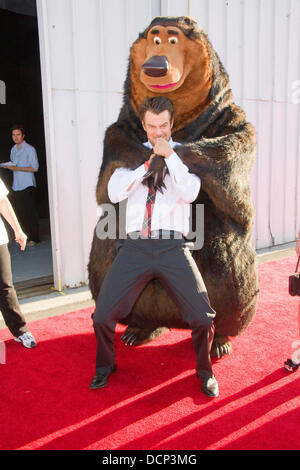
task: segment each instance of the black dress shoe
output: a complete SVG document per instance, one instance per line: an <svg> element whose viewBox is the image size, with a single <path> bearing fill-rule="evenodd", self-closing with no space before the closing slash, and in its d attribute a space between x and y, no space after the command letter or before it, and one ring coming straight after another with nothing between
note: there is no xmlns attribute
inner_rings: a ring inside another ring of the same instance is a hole
<svg viewBox="0 0 300 470"><path fill-rule="evenodd" d="M114 365L110 372L104 373L106 372L100 373L96 373L93 378L90 385L90 389L99 389L104 387L108 385L108 380L109 376L117 370L117 366L115 365Z"/></svg>
<svg viewBox="0 0 300 470"><path fill-rule="evenodd" d="M202 379L201 391L207 396L210 397L214 398L219 396L219 389L218 384L214 376L213 376L210 378Z"/></svg>

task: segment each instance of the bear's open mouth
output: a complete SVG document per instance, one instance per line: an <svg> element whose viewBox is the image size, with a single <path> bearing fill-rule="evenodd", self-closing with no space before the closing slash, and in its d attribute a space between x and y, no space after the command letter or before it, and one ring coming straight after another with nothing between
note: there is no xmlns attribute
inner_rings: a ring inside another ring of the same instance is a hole
<svg viewBox="0 0 300 470"><path fill-rule="evenodd" d="M179 83L177 82L173 83L172 83L164 85L150 85L151 88L160 89L166 89L171 88L177 85Z"/></svg>

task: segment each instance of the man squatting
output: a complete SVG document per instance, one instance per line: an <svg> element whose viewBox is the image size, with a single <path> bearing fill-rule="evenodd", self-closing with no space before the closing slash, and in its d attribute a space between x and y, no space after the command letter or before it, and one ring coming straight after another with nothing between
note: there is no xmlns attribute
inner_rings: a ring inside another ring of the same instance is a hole
<svg viewBox="0 0 300 470"><path fill-rule="evenodd" d="M134 170L119 168L114 171L108 183L108 197L115 204L127 199L126 226L127 239L118 241L119 251L104 279L93 316L93 324L97 342L96 365L96 372L90 385L90 389L98 389L107 386L110 374L116 371L114 339L116 325L119 320L128 316L136 300L147 283L153 279L157 279L179 307L183 318L189 325L192 331L192 340L196 358L197 377L201 378L201 392L210 397L216 397L219 393L218 384L213 374L210 353L215 329L213 320L216 314L210 303L204 282L185 240L189 227L190 204L197 199L201 184L198 176L190 172L173 149L180 144L171 139L173 123L173 104L168 98L160 96L146 100L141 107L142 124L149 140L143 144L154 151L150 159ZM153 183L145 184L145 172L151 171L151 161L158 155L163 157L167 168L163 181L164 192L157 191Z"/></svg>

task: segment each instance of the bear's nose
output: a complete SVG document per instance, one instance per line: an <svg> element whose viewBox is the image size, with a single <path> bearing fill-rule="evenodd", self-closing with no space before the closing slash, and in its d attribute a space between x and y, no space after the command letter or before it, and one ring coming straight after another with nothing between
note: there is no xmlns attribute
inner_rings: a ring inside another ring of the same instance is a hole
<svg viewBox="0 0 300 470"><path fill-rule="evenodd" d="M143 64L142 69L146 75L150 76L151 77L161 77L165 76L168 72L168 61L166 57L164 56L152 56L150 59Z"/></svg>

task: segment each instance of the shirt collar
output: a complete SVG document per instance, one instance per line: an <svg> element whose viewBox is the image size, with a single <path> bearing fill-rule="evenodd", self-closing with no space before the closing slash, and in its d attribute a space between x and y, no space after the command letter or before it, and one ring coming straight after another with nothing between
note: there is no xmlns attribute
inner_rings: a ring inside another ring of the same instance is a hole
<svg viewBox="0 0 300 470"><path fill-rule="evenodd" d="M24 139L20 147L21 150L21 148L26 146L26 142ZM18 144L15 144L15 148L18 148Z"/></svg>

